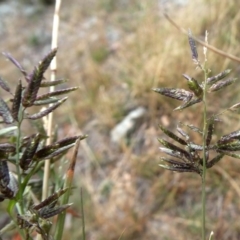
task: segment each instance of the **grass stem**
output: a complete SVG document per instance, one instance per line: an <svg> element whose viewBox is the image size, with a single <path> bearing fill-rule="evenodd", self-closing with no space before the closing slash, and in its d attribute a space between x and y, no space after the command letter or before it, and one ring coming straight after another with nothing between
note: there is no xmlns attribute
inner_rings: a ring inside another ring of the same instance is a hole
<svg viewBox="0 0 240 240"><path fill-rule="evenodd" d="M205 240L206 238L206 170L207 172L206 163L206 145L207 129L208 125L207 114L207 99L206 95L207 91L207 86L206 81L208 76L206 67L206 63L205 63L203 68L204 74L204 78L203 97L203 164L202 183L202 240Z"/></svg>

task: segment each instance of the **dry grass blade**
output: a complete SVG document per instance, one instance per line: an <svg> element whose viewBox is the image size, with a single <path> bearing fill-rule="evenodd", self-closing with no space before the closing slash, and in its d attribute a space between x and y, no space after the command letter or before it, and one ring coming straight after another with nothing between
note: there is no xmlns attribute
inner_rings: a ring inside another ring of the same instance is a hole
<svg viewBox="0 0 240 240"><path fill-rule="evenodd" d="M74 174L75 168L78 152L79 147L80 143L80 139L77 139L75 145L73 152L73 155L67 171L64 186L66 188L71 188ZM55 235L55 239L61 239L63 231L65 219L65 215L63 212L58 218L56 230ZM62 204L68 204L70 194L71 193L67 192L63 196Z"/></svg>
<svg viewBox="0 0 240 240"><path fill-rule="evenodd" d="M230 59L239 63L240 63L240 58L237 57L233 55L229 54L208 44L203 41L199 40L199 39L192 36L193 39L200 44L210 50L218 54L223 57ZM180 31L185 34L188 35L188 33L185 29L181 27L171 18L165 13L164 14L165 18L174 26Z"/></svg>

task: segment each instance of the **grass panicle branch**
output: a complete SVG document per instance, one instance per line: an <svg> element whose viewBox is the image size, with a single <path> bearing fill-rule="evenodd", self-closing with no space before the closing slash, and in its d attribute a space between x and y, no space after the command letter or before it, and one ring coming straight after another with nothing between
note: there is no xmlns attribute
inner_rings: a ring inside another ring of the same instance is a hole
<svg viewBox="0 0 240 240"><path fill-rule="evenodd" d="M208 109L209 104L208 99L208 95L220 90L226 91L226 87L235 83L238 78L232 78L224 79L232 72L229 68L212 77L209 76L211 71L207 68L207 48L204 47L204 60L202 64L198 58L198 54L195 40L190 29L188 33L188 38L193 62L198 65L198 69L202 72L203 78L202 82L184 73L183 76L187 81L188 90L175 88L153 88L154 91L166 97L182 101L182 105L174 109L176 111L185 109L198 103L202 103L202 127L198 127L180 122L177 127L177 131L182 137L160 125L160 128L165 135L182 146L182 148L162 138L157 139L163 146L158 149L163 153L169 157L160 157L162 162L159 166L170 171L183 172L189 172L196 173L201 176L202 192L201 204L202 206L202 222L201 226L202 232L202 240L205 240L207 235L206 230L206 178L207 170L217 164L225 155L237 158L240 158L240 154L235 152L240 150L240 131L237 130L222 136L214 143L212 143L213 137L215 133L215 126L219 121L218 116L224 114L226 110L220 113L210 113ZM200 145L191 140L188 130L199 133L202 139L202 144ZM237 114L239 114L240 103L237 103L227 109ZM207 31L204 46L208 45L207 38ZM188 131L182 128L187 128Z"/></svg>

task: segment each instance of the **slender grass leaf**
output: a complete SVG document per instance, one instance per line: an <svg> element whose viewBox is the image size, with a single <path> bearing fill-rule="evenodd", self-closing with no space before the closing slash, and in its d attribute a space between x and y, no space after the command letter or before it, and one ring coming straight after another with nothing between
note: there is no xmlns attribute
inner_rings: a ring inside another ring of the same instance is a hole
<svg viewBox="0 0 240 240"><path fill-rule="evenodd" d="M2 137L7 135L17 130L17 126L10 126L12 127L8 127L1 129L0 130L0 138L2 135Z"/></svg>

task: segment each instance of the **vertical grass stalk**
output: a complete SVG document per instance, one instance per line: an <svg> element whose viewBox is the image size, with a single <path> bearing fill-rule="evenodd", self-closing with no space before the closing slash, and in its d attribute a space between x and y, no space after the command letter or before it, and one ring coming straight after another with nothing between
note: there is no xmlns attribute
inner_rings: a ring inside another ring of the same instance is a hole
<svg viewBox="0 0 240 240"><path fill-rule="evenodd" d="M203 164L202 183L202 225L202 240L205 240L206 234L206 170L207 172L206 163L206 145L207 127L208 124L207 119L207 105L206 88L207 84L206 83L207 77L206 64L204 64L204 70L203 68L204 74L204 78L205 78L203 90Z"/></svg>
<svg viewBox="0 0 240 240"><path fill-rule="evenodd" d="M55 6L55 10L53 20L52 42L52 49L56 48L57 46L58 33L59 25L59 12L61 4L61 0L56 0ZM50 173L50 159L49 159L45 161L44 172L43 186L42 195L42 199L43 199L47 198L48 194L49 179ZM52 137L51 139L52 133L53 117L53 113L50 113L48 117L47 128L47 133L49 137L47 140L47 144L51 144ZM57 64L56 60L56 56L55 56L52 61L50 66L51 70L51 81L54 81L56 78ZM50 92L54 91L54 86L51 86L50 88Z"/></svg>

